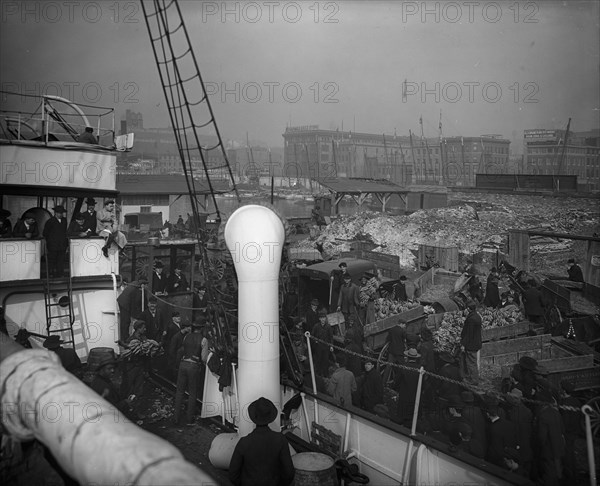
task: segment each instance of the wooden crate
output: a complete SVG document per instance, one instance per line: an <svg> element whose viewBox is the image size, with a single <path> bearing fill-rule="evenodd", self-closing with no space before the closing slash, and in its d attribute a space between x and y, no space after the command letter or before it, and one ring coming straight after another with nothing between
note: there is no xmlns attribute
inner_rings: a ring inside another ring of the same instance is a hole
<svg viewBox="0 0 600 486"><path fill-rule="evenodd" d="M365 339L369 347L374 350L379 350L384 346L389 329L397 325L400 319L407 323L407 329L410 327L413 333L415 329L421 329L426 326L427 315L424 312L423 306L419 306L405 312L387 317L366 325L363 330Z"/></svg>
<svg viewBox="0 0 600 486"><path fill-rule="evenodd" d="M443 246L423 245L419 245L418 256L418 260L419 266L428 268L437 265L441 268L456 272L458 271L458 247L454 246Z"/></svg>
<svg viewBox="0 0 600 486"><path fill-rule="evenodd" d="M523 351L541 349L551 345L551 334L545 334L543 335L518 338L510 340L482 343L481 356L491 356Z"/></svg>
<svg viewBox="0 0 600 486"><path fill-rule="evenodd" d="M496 341L524 335L529 331L530 324L527 320L522 322L505 326L486 329L482 329L482 342Z"/></svg>

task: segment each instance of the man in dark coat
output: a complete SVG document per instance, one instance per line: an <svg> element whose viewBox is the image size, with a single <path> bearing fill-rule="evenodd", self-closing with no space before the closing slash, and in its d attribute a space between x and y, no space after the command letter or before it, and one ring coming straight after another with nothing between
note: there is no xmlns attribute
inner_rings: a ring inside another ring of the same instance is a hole
<svg viewBox="0 0 600 486"><path fill-rule="evenodd" d="M337 307L339 296L340 290L344 282L344 277L348 274L347 265L345 262L341 262L338 266L339 270L333 271L330 277L331 295L331 300L328 304L328 309L333 312Z"/></svg>
<svg viewBox="0 0 600 486"><path fill-rule="evenodd" d="M461 334L461 349L463 352L463 356L465 367L465 378L474 383L479 382L479 353L482 347L482 317L477 311L475 303L471 302L468 306L470 311L465 320Z"/></svg>
<svg viewBox="0 0 600 486"><path fill-rule="evenodd" d="M35 216L33 213L28 212L24 214L22 219L17 221L13 230L13 238L21 238L34 239L39 237L39 231Z"/></svg>
<svg viewBox="0 0 600 486"><path fill-rule="evenodd" d="M163 320L163 317L158 306L156 297L150 296L147 307L140 316L140 320L143 320L146 324L147 329L146 334L148 338L160 342L166 324Z"/></svg>
<svg viewBox="0 0 600 486"><path fill-rule="evenodd" d="M486 419L480 407L475 404L475 397L473 393L469 391L464 391L460 393L460 398L463 404L462 413L463 420L471 427L472 433L468 446L468 451L470 454L480 458L485 458L487 444L486 437L486 430L487 426Z"/></svg>
<svg viewBox="0 0 600 486"><path fill-rule="evenodd" d="M395 369L396 375L395 388L398 392L398 417L399 423L409 428L411 427L416 399L416 395L419 379L420 355L415 348L411 348L403 353L406 358L405 366L411 369Z"/></svg>
<svg viewBox="0 0 600 486"><path fill-rule="evenodd" d="M271 430L268 425L277 417L278 411L274 404L263 396L249 404L248 411L250 419L256 424L256 428L248 435L240 439L235 448L229 465L229 478L235 486L266 485L289 486L295 477L295 469L290 455L288 441L282 433Z"/></svg>
<svg viewBox="0 0 600 486"><path fill-rule="evenodd" d="M176 424L179 424L182 407L184 394L187 390L188 396L188 401L186 413L186 424L192 424L193 420L201 375L203 368L203 364L201 360L201 356L203 336L202 332L205 321L204 319L199 319L192 324L183 323L181 330L171 341L171 348L168 353L174 355L176 362L173 364L176 371L177 383L177 387L175 399L175 408L174 419Z"/></svg>
<svg viewBox="0 0 600 486"><path fill-rule="evenodd" d="M64 267L66 254L69 244L67 236L67 222L65 217L66 211L62 205L58 205L53 208L54 216L47 221L44 228L43 235L46 241L46 257L48 261L48 266L50 277L62 277L64 272Z"/></svg>
<svg viewBox="0 0 600 486"><path fill-rule="evenodd" d="M344 283L340 289L338 301L337 311L343 313L345 321L348 321L349 315L358 316L358 310L360 303L360 294L358 286L352 282L351 277L347 272L343 277Z"/></svg>
<svg viewBox="0 0 600 486"><path fill-rule="evenodd" d="M441 363L437 374L451 380L460 382L462 379L460 375L460 370L455 358L448 352L444 351L439 354L439 356ZM462 388L457 384L445 380L433 379L432 382L440 398L447 399L452 396L459 396Z"/></svg>
<svg viewBox="0 0 600 486"><path fill-rule="evenodd" d="M499 307L501 302L499 293L498 280L498 275L497 270L494 266L490 271L490 273L487 279L486 288L485 294L484 305L488 307L497 308Z"/></svg>
<svg viewBox="0 0 600 486"><path fill-rule="evenodd" d="M403 364L405 360L404 353L406 349L406 323L400 319L397 325L390 328L386 338L386 343L389 343L388 350L388 361L392 363ZM388 383L392 371L392 367L388 366L384 373L384 383ZM398 369L394 369L394 375L398 375Z"/></svg>
<svg viewBox="0 0 600 486"><path fill-rule="evenodd" d="M569 280L576 282L584 282L583 272L580 266L576 263L574 259L569 259L568 262L570 266L567 271Z"/></svg>
<svg viewBox="0 0 600 486"><path fill-rule="evenodd" d="M529 408L521 401L522 393L517 387L506 394L506 419L510 421L516 434L515 442L518 446L519 454L520 452L519 463L520 467L529 475L531 470L533 458L532 441L532 435L533 417Z"/></svg>
<svg viewBox="0 0 600 486"><path fill-rule="evenodd" d="M319 308L319 300L315 298L311 300L309 309L306 312L304 319L303 328L304 332L307 331L312 331L314 329L315 325L319 323L318 306Z"/></svg>
<svg viewBox="0 0 600 486"><path fill-rule="evenodd" d="M91 127L86 127L84 132L78 136L76 141L81 143L92 144L98 144L98 142L97 138L93 135L93 130L95 130Z"/></svg>
<svg viewBox="0 0 600 486"><path fill-rule="evenodd" d="M523 294L524 307L525 313L529 321L533 323L538 323L545 312L542 295L534 280L529 280Z"/></svg>
<svg viewBox="0 0 600 486"><path fill-rule="evenodd" d="M488 445L486 455L486 460L501 467L504 467L505 448L510 447L515 447L515 434L512 423L499 416L499 404L498 400L492 397L487 397L485 412L489 421L487 434L488 440Z"/></svg>
<svg viewBox="0 0 600 486"><path fill-rule="evenodd" d="M12 225L9 217L12 213L9 211L4 209L0 209L0 238L12 238Z"/></svg>
<svg viewBox="0 0 600 486"><path fill-rule="evenodd" d="M550 392L546 390L541 390L537 395L537 400L542 403L537 407L534 418L534 450L536 454L537 477L540 483L546 486L558 486L562 475L562 459L565 453L565 444L563 424L560 414L555 407L556 403Z"/></svg>
<svg viewBox="0 0 600 486"><path fill-rule="evenodd" d="M43 346L47 349L57 354L61 361L62 366L69 372L77 375L82 366L80 359L73 348L64 348L60 345L64 343L57 334L55 334L50 336L44 341Z"/></svg>
<svg viewBox="0 0 600 486"><path fill-rule="evenodd" d="M113 405L120 411L127 414L131 413L131 401L123 397L117 386L113 383L116 377L117 361L113 356L106 356L97 365L96 374L90 386L96 393Z"/></svg>
<svg viewBox="0 0 600 486"><path fill-rule="evenodd" d="M373 412L375 405L384 403L384 387L382 377L372 361L367 361L365 364L365 372L361 384L361 389L359 390L361 407L366 411Z"/></svg>
<svg viewBox="0 0 600 486"><path fill-rule="evenodd" d="M142 294L146 302L149 294L145 291L148 281L145 277L140 277L139 280L129 283L121 293L117 299L120 315L120 334L119 339L123 341L129 337L129 331L131 323L131 318L140 319L142 312Z"/></svg>
<svg viewBox="0 0 600 486"><path fill-rule="evenodd" d="M90 235L91 230L85 228L85 217L82 213L78 213L74 215L72 220L67 229L67 234L69 238L84 238Z"/></svg>
<svg viewBox="0 0 600 486"><path fill-rule="evenodd" d="M152 290L153 294L158 295L165 295L167 286L167 278L164 273L164 267L162 261L155 261L154 265L154 269L152 279Z"/></svg>
<svg viewBox="0 0 600 486"><path fill-rule="evenodd" d="M566 446L565 450L564 465L564 474L565 484L575 484L577 480L577 472L575 452L575 442L581 432L581 416L580 412L561 408L560 411L564 425ZM575 386L571 382L562 380L561 385L562 392L560 405L567 406L580 410L581 404L579 399L573 395Z"/></svg>
<svg viewBox="0 0 600 486"><path fill-rule="evenodd" d="M166 289L168 293L173 293L189 291L190 290L189 285L187 279L183 273L180 265L177 265L169 277Z"/></svg>
<svg viewBox="0 0 600 486"><path fill-rule="evenodd" d="M86 202L87 208L83 214L85 219L84 225L85 231L89 231L89 236L97 236L97 213L95 209L96 201L92 198L87 198L85 202Z"/></svg>
<svg viewBox="0 0 600 486"><path fill-rule="evenodd" d="M333 333L330 325L327 319L327 312L324 308L319 310L319 322L312 328L311 335L325 343L313 341L311 341L311 344L313 355L315 374L324 377L328 377L330 347L333 342Z"/></svg>

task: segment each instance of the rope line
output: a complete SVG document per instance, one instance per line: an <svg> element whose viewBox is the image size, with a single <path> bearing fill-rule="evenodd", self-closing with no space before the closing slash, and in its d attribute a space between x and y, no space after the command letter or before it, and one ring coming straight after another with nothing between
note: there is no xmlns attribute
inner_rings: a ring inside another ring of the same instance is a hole
<svg viewBox="0 0 600 486"><path fill-rule="evenodd" d="M370 361L376 361L388 366L412 372L421 373L420 369L386 361L381 361L376 358L351 351L313 336L308 332L304 335L314 341L348 354ZM482 389L471 387L469 383L448 378L423 369L422 374L433 377L437 380L448 382L469 390L474 393L476 393ZM550 405L556 408L574 412L582 412L580 408L567 405L553 405L547 402L538 401L520 396L520 401L531 403L537 405ZM504 394L499 394L502 398L506 399L508 395Z"/></svg>

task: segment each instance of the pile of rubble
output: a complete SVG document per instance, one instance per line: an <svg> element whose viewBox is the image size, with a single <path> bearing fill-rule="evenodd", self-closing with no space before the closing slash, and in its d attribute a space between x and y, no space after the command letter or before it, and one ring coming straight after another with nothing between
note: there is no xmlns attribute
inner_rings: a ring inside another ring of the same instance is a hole
<svg viewBox="0 0 600 486"><path fill-rule="evenodd" d="M533 229L551 232L578 234L592 234L600 229L598 222L600 213L597 199L559 198L543 196L522 196L491 194L473 194L451 193L448 207L417 211L409 215L393 216L371 211L365 211L352 215L341 216L335 220L315 239L309 238L293 245L304 249L313 249L316 242L322 244L326 254L335 255L350 249L350 241L368 239L378 246L373 250L399 256L401 267L415 267L415 253L421 244L437 246L457 246L461 254L473 254L485 248L505 248L509 229ZM572 241L542 238L531 242L531 254L557 251L569 251Z"/></svg>

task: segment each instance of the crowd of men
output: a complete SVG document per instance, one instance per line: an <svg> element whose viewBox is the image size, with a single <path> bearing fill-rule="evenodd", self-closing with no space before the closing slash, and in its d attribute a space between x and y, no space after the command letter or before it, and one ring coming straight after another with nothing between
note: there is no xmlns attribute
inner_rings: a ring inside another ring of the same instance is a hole
<svg viewBox="0 0 600 486"><path fill-rule="evenodd" d="M48 276L52 278L59 278L64 276L70 238L79 238L102 237L106 239L102 251L103 255L108 258L108 252L111 247L115 247L122 251L126 243L126 237L118 231L118 219L115 207L115 201L111 199L104 200L103 209L96 211L96 200L92 198L85 199L86 211L73 213L71 223L67 224L67 210L63 205L59 204L52 207L53 214L45 223L41 232L38 223L39 214L34 210L27 210L13 227L10 220L11 212L0 208L0 238L38 239L43 238L46 245L46 255L48 266Z"/></svg>
<svg viewBox="0 0 600 486"><path fill-rule="evenodd" d="M448 443L454 452L468 454L488 461L514 473L546 485L573 484L576 479L575 451L573 444L582 431L579 408L581 404L571 382L564 382L557 388L545 378L547 374L532 357L522 357L502 385L502 390L491 390L480 387L479 354L482 347L482 318L478 310L484 306L498 308L511 306L520 307L531 322L542 325L547 305L534 279L516 280L522 291L516 287L500 294L498 282L502 274L493 267L487 278L485 293L467 302L469 310L462 329L460 347L456 353L434 353L431 330L425 327L408 330L406 323L401 321L389 330L386 341L388 353L383 373L378 370L373 351L367 348L364 339L356 286L345 268L341 266L337 311L344 314L347 332L343 337L343 345L335 341L328 319L327 304L313 298L303 318L292 318L289 322L297 354L301 357L306 373L310 373L310 359L304 337L306 330L311 334L312 363L318 390L331 396L340 406L348 408L357 407L410 428L413 420L420 366L425 370L418 414L417 431ZM576 274L573 261L569 261L569 275Z"/></svg>

